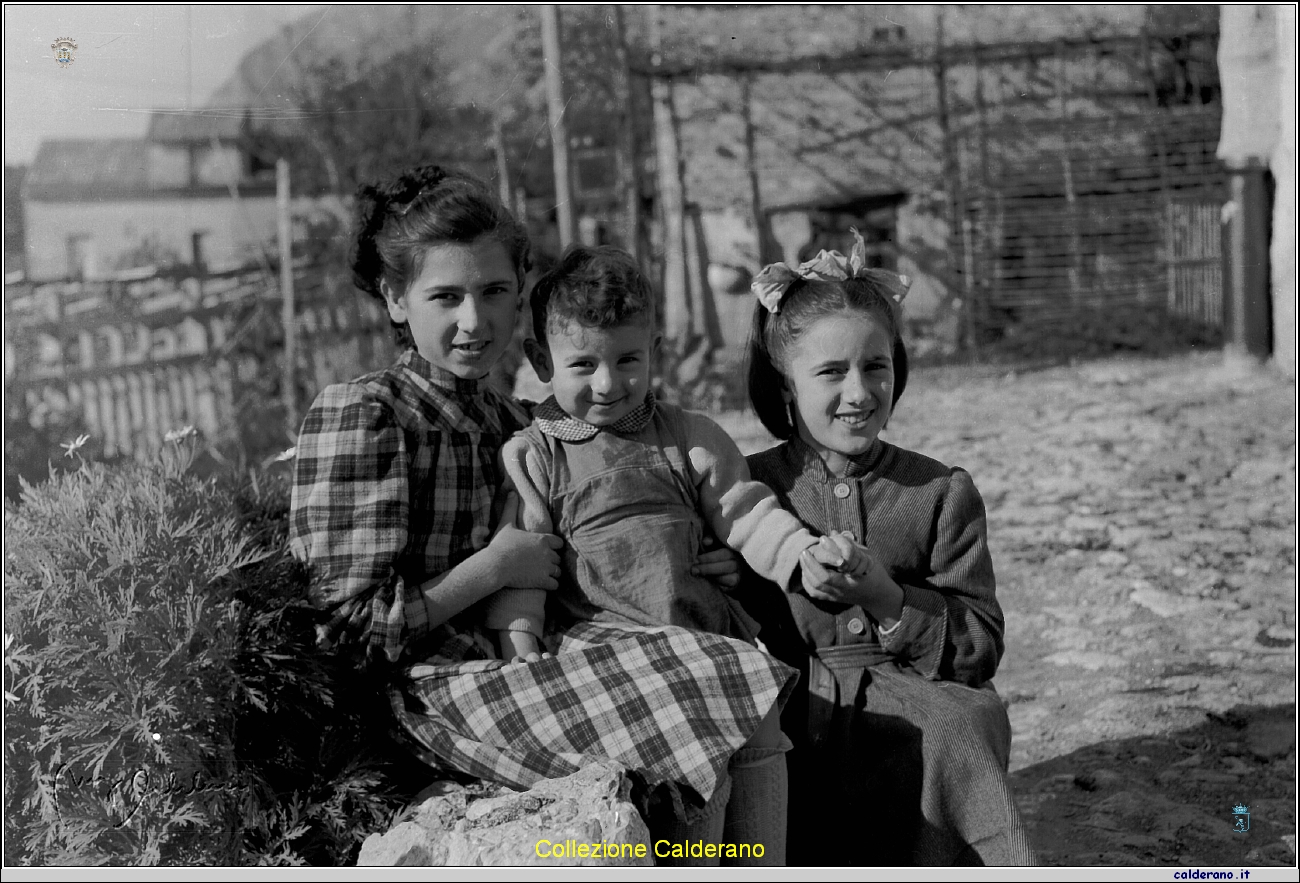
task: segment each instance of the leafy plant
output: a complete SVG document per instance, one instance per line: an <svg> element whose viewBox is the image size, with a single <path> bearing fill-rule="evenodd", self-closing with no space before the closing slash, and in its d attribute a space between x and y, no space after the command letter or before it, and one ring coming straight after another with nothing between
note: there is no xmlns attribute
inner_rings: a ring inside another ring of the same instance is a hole
<svg viewBox="0 0 1300 883"><path fill-rule="evenodd" d="M35 486L25 484L20 505L5 504L6 863L28 865L347 864L368 832L384 827L404 800L397 778L419 787L389 746L381 691L313 643L319 614L306 603L304 574L286 552L287 470L239 481L196 478L191 469L195 440L181 437L154 463L110 467L94 462Z"/></svg>
<svg viewBox="0 0 1300 883"><path fill-rule="evenodd" d="M22 481L35 482L43 480L53 472L77 466L83 457L88 457L100 446L83 444L71 451L67 442L80 436L84 428L81 421L72 413L41 406L30 407L22 391L12 384L7 384L5 391L4 461L5 479L4 496L11 500L18 500Z"/></svg>

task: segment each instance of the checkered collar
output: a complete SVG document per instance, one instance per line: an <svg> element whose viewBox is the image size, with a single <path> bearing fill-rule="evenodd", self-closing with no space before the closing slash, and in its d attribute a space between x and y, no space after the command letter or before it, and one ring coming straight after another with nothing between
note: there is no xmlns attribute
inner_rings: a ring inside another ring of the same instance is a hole
<svg viewBox="0 0 1300 883"><path fill-rule="evenodd" d="M487 379L464 379L443 368L434 365L418 353L413 346L404 351L398 362L404 366L425 384L459 399L476 399L481 397L486 387Z"/></svg>
<svg viewBox="0 0 1300 883"><path fill-rule="evenodd" d="M552 395L535 409L533 422L544 434L565 442L585 442L596 436L603 429L571 416L563 410ZM652 391L638 407L605 429L622 434L632 434L640 431L650 422L655 412L656 402Z"/></svg>

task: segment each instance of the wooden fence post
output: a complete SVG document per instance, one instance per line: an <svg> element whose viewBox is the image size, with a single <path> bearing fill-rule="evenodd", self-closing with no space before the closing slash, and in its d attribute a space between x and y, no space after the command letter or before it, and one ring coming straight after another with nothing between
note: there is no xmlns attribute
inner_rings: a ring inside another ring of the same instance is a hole
<svg viewBox="0 0 1300 883"><path fill-rule="evenodd" d="M1245 355L1261 360L1267 359L1272 350L1271 310L1272 304L1269 265L1270 202L1265 179L1265 168L1259 162L1229 168L1231 202L1233 209L1228 224L1228 296L1225 300L1226 335L1230 354Z"/></svg>
<svg viewBox="0 0 1300 883"><path fill-rule="evenodd" d="M279 247L281 298L281 320L284 337L284 344L281 377L281 391L287 432L290 439L296 438L299 427L298 423L296 397L296 322L292 252L292 230L290 214L290 168L287 159L279 158L276 163L277 238Z"/></svg>
<svg viewBox="0 0 1300 883"><path fill-rule="evenodd" d="M966 266L962 217L963 213L959 164L950 124L947 82L947 62L944 44L944 14L941 8L937 15L937 31L934 61L937 92L937 120L940 131L942 156L942 180L947 199L947 210L949 229L947 239L950 251L948 280L950 284L965 276ZM960 343L962 349L969 350L975 346L974 306L964 299L962 305L962 329ZM962 290L963 297L967 294L963 279Z"/></svg>
<svg viewBox="0 0 1300 883"><path fill-rule="evenodd" d="M744 127L745 162L749 188L750 213L755 230L756 256L760 268L773 260L762 202L756 150L756 130L753 119L752 106L752 91L754 74L743 74L739 76L741 114Z"/></svg>
<svg viewBox="0 0 1300 883"><path fill-rule="evenodd" d="M663 291L664 302L663 319L664 332L673 355L680 355L689 350L694 330L691 320L684 236L684 192L671 80L656 76L652 83L653 113L656 141L659 195L663 234L664 268ZM650 13L651 37L654 65L661 63L661 34L659 11L656 6Z"/></svg>
<svg viewBox="0 0 1300 883"><path fill-rule="evenodd" d="M576 239L576 215L572 197L572 185L564 94L563 90L562 57L559 32L560 27L558 6L550 4L540 7L548 113L552 144L558 229L561 247L566 248Z"/></svg>
<svg viewBox="0 0 1300 883"><path fill-rule="evenodd" d="M641 225L640 171L637 154L634 122L635 118L626 40L626 33L622 4L612 4L611 11L614 27L611 39L615 57L614 86L618 101L620 120L617 151L618 188L622 197L624 216L624 248L640 263L642 258Z"/></svg>

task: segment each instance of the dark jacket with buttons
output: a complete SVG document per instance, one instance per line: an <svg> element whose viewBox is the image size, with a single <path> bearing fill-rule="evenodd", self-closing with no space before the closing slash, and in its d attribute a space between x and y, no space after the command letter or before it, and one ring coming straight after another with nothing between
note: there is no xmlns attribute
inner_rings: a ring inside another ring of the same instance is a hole
<svg viewBox="0 0 1300 883"><path fill-rule="evenodd" d="M904 590L903 609L899 623L884 637L861 606L815 601L803 593L787 594L755 578L751 591L740 593L747 608L763 625L760 637L775 655L788 661L818 649L858 644L878 648L881 655L932 680L949 680L974 685L992 679L1003 652L1004 619L995 594L995 578L988 549L984 503L967 472L878 440L867 453L853 459L844 477L833 476L814 449L797 439L746 458L753 477L772 487L784 507L798 516L816 534L826 534L833 530L850 530Z"/></svg>

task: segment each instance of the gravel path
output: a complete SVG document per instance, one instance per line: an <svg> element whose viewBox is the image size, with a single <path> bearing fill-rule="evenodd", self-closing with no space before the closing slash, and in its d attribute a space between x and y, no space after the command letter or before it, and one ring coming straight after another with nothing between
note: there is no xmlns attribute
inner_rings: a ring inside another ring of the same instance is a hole
<svg viewBox="0 0 1300 883"><path fill-rule="evenodd" d="M1295 864L1296 828L1296 385L1271 372L1227 367L1220 352L1154 360L1114 360L1022 373L990 368L935 368L915 372L886 439L969 470L988 504L990 539L1007 624L1007 652L997 679L1013 724L1012 781L1036 847L1048 864ZM753 418L727 413L721 420L747 453L772 443ZM1234 832L1236 805L1249 806L1249 832Z"/></svg>

